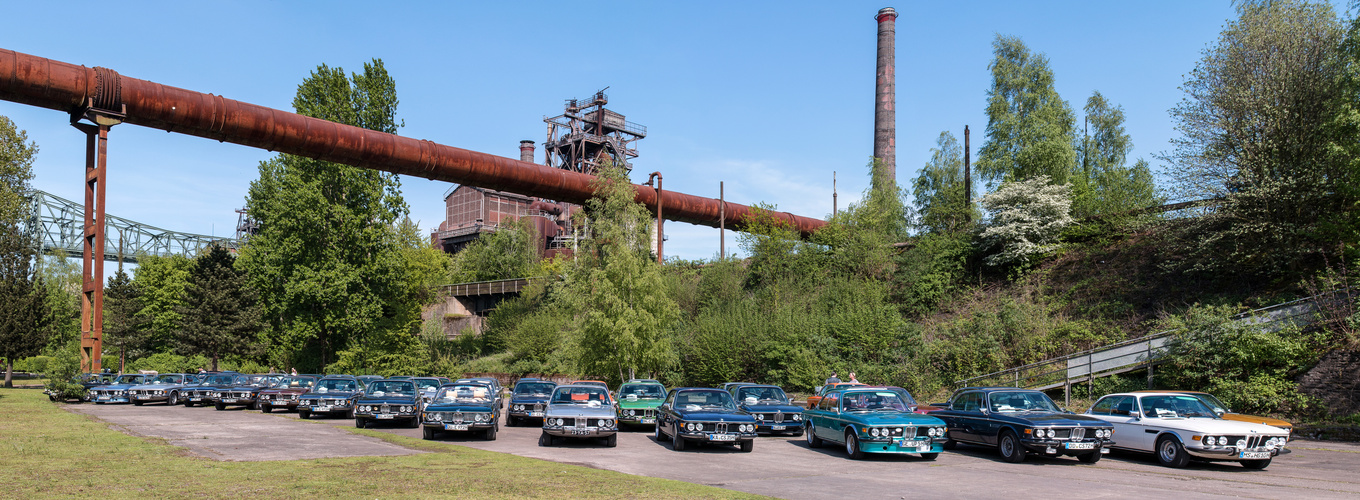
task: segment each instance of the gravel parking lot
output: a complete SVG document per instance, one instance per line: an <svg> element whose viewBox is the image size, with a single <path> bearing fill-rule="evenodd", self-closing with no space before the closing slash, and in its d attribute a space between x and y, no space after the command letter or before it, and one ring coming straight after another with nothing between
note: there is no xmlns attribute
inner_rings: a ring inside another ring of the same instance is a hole
<svg viewBox="0 0 1360 500"><path fill-rule="evenodd" d="M674 453L668 444L653 442L651 430L621 433L616 449L592 441L575 442L548 448L537 446L538 428L502 426L496 442L446 432L437 439L475 448L640 475L660 477L785 498L932 498L1073 495L1083 498L1356 498L1360 493L1360 445L1300 440L1290 443L1293 453L1276 459L1266 471L1251 471L1234 464L1193 464L1184 470L1160 467L1152 456L1114 453L1094 465L1079 464L1076 460L1031 458L1020 464L1005 464L993 450L963 446L931 462L911 456L872 457L863 461L849 460L841 449L809 449L800 437L768 437L758 440L753 453L741 453L734 447L705 447ZM392 455L414 451L350 433L338 427L353 427L352 419L298 420L296 413L268 414L243 410L218 411L208 408L85 404L71 406L72 411L92 415L140 435L163 438L205 456L226 460L274 460L325 456ZM384 431L420 439L422 429L380 428Z"/></svg>

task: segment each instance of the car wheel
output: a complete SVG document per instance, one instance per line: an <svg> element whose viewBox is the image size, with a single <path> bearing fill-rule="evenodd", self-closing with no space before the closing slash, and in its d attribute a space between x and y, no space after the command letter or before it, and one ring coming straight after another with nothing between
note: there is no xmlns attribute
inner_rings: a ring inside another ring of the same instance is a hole
<svg viewBox="0 0 1360 500"><path fill-rule="evenodd" d="M943 449L948 450L953 450L957 448L958 442L954 440L950 439L946 439L946 441L942 445Z"/></svg>
<svg viewBox="0 0 1360 500"><path fill-rule="evenodd" d="M423 439L428 440L434 440L437 430L431 427L423 427Z"/></svg>
<svg viewBox="0 0 1360 500"><path fill-rule="evenodd" d="M407 424L407 428L416 428L420 427L420 417L412 417Z"/></svg>
<svg viewBox="0 0 1360 500"><path fill-rule="evenodd" d="M809 426L805 431L805 437L807 443L810 448L818 448L822 446L823 442L820 438L816 436L813 427Z"/></svg>
<svg viewBox="0 0 1360 500"><path fill-rule="evenodd" d="M309 419L311 416L310 412L305 410L299 410L298 413L300 419Z"/></svg>
<svg viewBox="0 0 1360 500"><path fill-rule="evenodd" d="M167 400L167 406L174 406L179 404L179 398L177 392L172 392L169 396Z"/></svg>
<svg viewBox="0 0 1360 500"><path fill-rule="evenodd" d="M1264 460L1249 460L1240 462L1242 466L1248 469L1259 470L1265 469L1271 462L1271 459L1266 459Z"/></svg>
<svg viewBox="0 0 1360 500"><path fill-rule="evenodd" d="M540 436L538 444L541 447L548 447L552 446L553 442L553 436L549 435L546 431L543 431Z"/></svg>
<svg viewBox="0 0 1360 500"><path fill-rule="evenodd" d="M196 406L195 405L194 403L189 401L185 401L183 405L187 408Z"/></svg>
<svg viewBox="0 0 1360 500"><path fill-rule="evenodd" d="M492 441L496 440L497 434L497 429L494 425L488 429L484 432L483 439L487 441Z"/></svg>
<svg viewBox="0 0 1360 500"><path fill-rule="evenodd" d="M686 445L685 439L680 436L680 432L677 430L671 437L673 451L682 451L685 449Z"/></svg>
<svg viewBox="0 0 1360 500"><path fill-rule="evenodd" d="M606 447L617 447L617 434L613 434L604 439L604 443Z"/></svg>
<svg viewBox="0 0 1360 500"><path fill-rule="evenodd" d="M998 441L998 449L1003 459L1008 462L1015 463L1019 463L1024 461L1026 453L1015 433L1009 430L1004 430Z"/></svg>
<svg viewBox="0 0 1360 500"><path fill-rule="evenodd" d="M864 453L859 446L858 440L853 430L847 429L845 436L845 445L848 456L852 459L859 460L864 458Z"/></svg>
<svg viewBox="0 0 1360 500"><path fill-rule="evenodd" d="M1092 464L1099 462L1102 454L1099 450L1094 452L1085 454L1078 456L1079 461L1083 463Z"/></svg>
<svg viewBox="0 0 1360 500"><path fill-rule="evenodd" d="M135 401L133 402L134 406L141 406L145 403L142 401Z"/></svg>
<svg viewBox="0 0 1360 500"><path fill-rule="evenodd" d="M662 430L662 426L659 421L654 427L654 441L659 443L662 442L664 434Z"/></svg>
<svg viewBox="0 0 1360 500"><path fill-rule="evenodd" d="M225 405L222 403L216 403L215 405L215 409L219 411L221 411L225 409Z"/></svg>
<svg viewBox="0 0 1360 500"><path fill-rule="evenodd" d="M1174 468L1182 468L1188 465L1190 457L1178 440L1169 436L1164 436L1158 439L1156 447L1158 461L1162 465Z"/></svg>
<svg viewBox="0 0 1360 500"><path fill-rule="evenodd" d="M517 426L517 422L516 417L512 416L507 416L506 421L506 425L510 427L514 427Z"/></svg>
<svg viewBox="0 0 1360 500"><path fill-rule="evenodd" d="M753 451L754 440L747 440L739 443L740 451L745 453L749 453Z"/></svg>
<svg viewBox="0 0 1360 500"><path fill-rule="evenodd" d="M261 405L260 410L264 413L272 413L273 408L267 405Z"/></svg>
<svg viewBox="0 0 1360 500"><path fill-rule="evenodd" d="M940 453L921 453L920 456L923 459L927 461L933 461L937 459Z"/></svg>
<svg viewBox="0 0 1360 500"><path fill-rule="evenodd" d="M362 429L366 427L366 423L363 419L359 418L355 418L355 427L358 428Z"/></svg>

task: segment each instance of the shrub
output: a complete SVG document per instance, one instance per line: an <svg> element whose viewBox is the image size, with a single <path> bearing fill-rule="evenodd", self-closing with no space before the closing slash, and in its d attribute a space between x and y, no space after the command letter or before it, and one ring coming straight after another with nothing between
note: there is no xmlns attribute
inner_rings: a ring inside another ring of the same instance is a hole
<svg viewBox="0 0 1360 500"><path fill-rule="evenodd" d="M1028 264L1035 258L1059 248L1059 238L1064 228L1073 223L1070 213L1071 202L1069 185L1050 185L1048 176L1038 176L1028 180L1007 183L981 199L981 205L989 214L987 227L980 234L983 248L995 251L984 260L989 265L998 267Z"/></svg>

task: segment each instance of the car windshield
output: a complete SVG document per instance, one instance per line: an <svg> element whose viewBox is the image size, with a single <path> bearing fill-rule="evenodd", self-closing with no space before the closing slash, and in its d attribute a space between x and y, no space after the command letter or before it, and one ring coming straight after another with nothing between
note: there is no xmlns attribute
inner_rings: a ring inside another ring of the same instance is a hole
<svg viewBox="0 0 1360 500"><path fill-rule="evenodd" d="M608 393L605 389L593 386L577 386L573 387L558 387L553 394L551 404L575 404L600 405L609 404L610 400Z"/></svg>
<svg viewBox="0 0 1360 500"><path fill-rule="evenodd" d="M1219 418L1216 413L1194 396L1178 395L1165 395L1163 396L1146 396L1140 397L1144 416L1148 418Z"/></svg>
<svg viewBox="0 0 1360 500"><path fill-rule="evenodd" d="M880 391L858 391L845 393L841 396L844 411L907 411L907 407L896 393L888 390Z"/></svg>
<svg viewBox="0 0 1360 500"><path fill-rule="evenodd" d="M492 401L491 393L491 389L484 385L455 385L442 388L436 395L433 402L436 403L488 403Z"/></svg>
<svg viewBox="0 0 1360 500"><path fill-rule="evenodd" d="M437 379L430 378L428 379L412 379L421 390L427 389L437 389L443 384Z"/></svg>
<svg viewBox="0 0 1360 500"><path fill-rule="evenodd" d="M183 382L183 375L177 375L169 374L167 375L162 375L158 377L151 383L158 384L177 384Z"/></svg>
<svg viewBox="0 0 1360 500"><path fill-rule="evenodd" d="M218 385L230 384L233 380L233 377L228 375L219 375L210 377L204 382L205 384Z"/></svg>
<svg viewBox="0 0 1360 500"><path fill-rule="evenodd" d="M659 384L625 384L620 389L619 394L620 398L627 398L630 396L634 396L639 399L662 399L665 395L665 389Z"/></svg>
<svg viewBox="0 0 1360 500"><path fill-rule="evenodd" d="M775 387L766 387L755 386L751 387L740 387L737 392L738 395L737 400L742 401L748 404L756 403L777 404L788 404L788 398L782 389Z"/></svg>
<svg viewBox="0 0 1360 500"><path fill-rule="evenodd" d="M1061 412L1054 403L1043 393L1030 391L1005 391L1003 392L994 392L989 395L990 410L994 412L1015 412L1036 411Z"/></svg>
<svg viewBox="0 0 1360 500"><path fill-rule="evenodd" d="M315 392L324 393L333 391L348 392L352 392L357 390L357 384L354 380L340 379L324 379L317 382L313 389Z"/></svg>
<svg viewBox="0 0 1360 500"><path fill-rule="evenodd" d="M415 386L412 382L403 380L379 380L371 383L368 388L367 394L375 396L411 396L415 395Z"/></svg>
<svg viewBox="0 0 1360 500"><path fill-rule="evenodd" d="M736 406L735 402L729 393L721 390L705 390L703 391L685 391L677 394L674 403L676 407L693 410L706 409L730 409L735 410Z"/></svg>
<svg viewBox="0 0 1360 500"><path fill-rule="evenodd" d="M141 375L123 375L118 377L114 383L117 384L135 384L140 383L145 378Z"/></svg>
<svg viewBox="0 0 1360 500"><path fill-rule="evenodd" d="M554 383L540 382L531 382L529 383L520 383L516 385L514 395L518 396L547 397L555 387Z"/></svg>
<svg viewBox="0 0 1360 500"><path fill-rule="evenodd" d="M291 376L289 377L283 377L278 380L273 382L269 387L273 389L304 388L311 387L316 381L315 377L305 376Z"/></svg>
<svg viewBox="0 0 1360 500"><path fill-rule="evenodd" d="M1205 394L1194 394L1193 396L1200 400L1200 402L1207 406L1214 411L1218 413L1227 413L1228 411L1227 406L1215 397L1207 393Z"/></svg>

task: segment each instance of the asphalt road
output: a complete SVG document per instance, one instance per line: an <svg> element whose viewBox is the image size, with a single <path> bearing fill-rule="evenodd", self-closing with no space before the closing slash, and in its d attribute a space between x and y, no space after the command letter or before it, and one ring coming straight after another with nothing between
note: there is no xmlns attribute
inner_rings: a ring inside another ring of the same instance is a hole
<svg viewBox="0 0 1360 500"><path fill-rule="evenodd" d="M1234 463L1194 464L1182 470L1159 466L1152 456L1115 453L1090 466L1071 458L1048 459L1031 457L1022 464L1004 463L994 450L963 446L929 462L913 456L874 456L862 461L849 460L841 448L809 449L801 437L765 437L758 440L752 453L742 453L733 446L702 446L675 453L668 444L654 442L650 429L621 433L616 448L607 448L600 442L583 441L542 448L537 443L540 431L533 427L502 427L495 442L447 432L436 439L470 447L632 474L666 478L785 498L921 498L1074 496L1080 498L1360 498L1360 445L1300 440L1291 442L1293 453L1278 458L1264 471L1250 471ZM294 440L260 439L262 433L322 441L333 456L344 456L350 445L336 446L336 440L358 437L335 427L352 427L350 419L298 420L295 413L262 414L255 411L173 407L86 404L72 407L73 411L90 414L139 434L170 439L171 444L193 446L193 434L209 427L221 440L233 435L267 451L249 452L279 454L303 445ZM421 438L421 429L382 427L381 431ZM251 459L232 456L241 449L214 447L221 459ZM362 450L380 451L366 441L357 445Z"/></svg>

